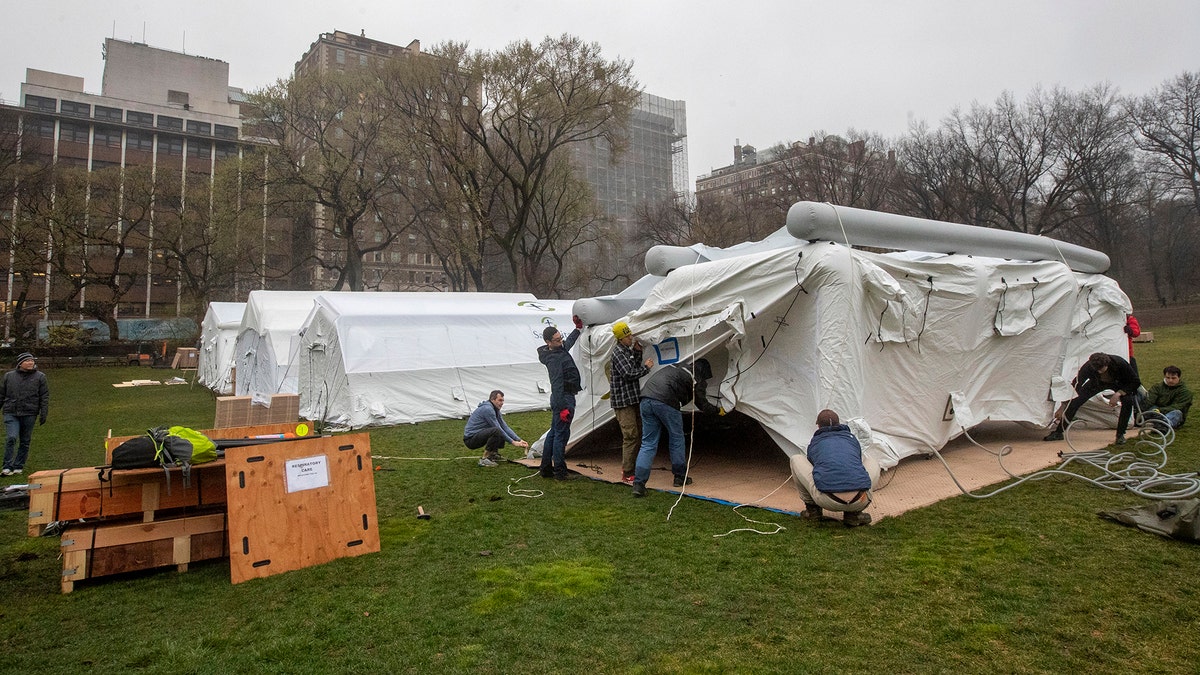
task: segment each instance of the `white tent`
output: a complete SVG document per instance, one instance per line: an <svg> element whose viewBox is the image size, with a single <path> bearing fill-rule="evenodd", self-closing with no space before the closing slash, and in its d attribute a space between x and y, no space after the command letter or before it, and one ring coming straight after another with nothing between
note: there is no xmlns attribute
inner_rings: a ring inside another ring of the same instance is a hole
<svg viewBox="0 0 1200 675"><path fill-rule="evenodd" d="M232 394L232 378L235 344L247 303L231 302L211 302L201 325L201 338L198 367L198 382L220 394Z"/></svg>
<svg viewBox="0 0 1200 675"><path fill-rule="evenodd" d="M737 410L758 422L788 455L803 450L811 436L817 411L832 407L845 418L863 417L874 431L873 453L886 467L906 456L927 453L986 419L1048 424L1056 401L1074 395L1067 383L1090 352L1124 353L1125 339L1122 329L1130 304L1115 282L1099 274L1075 272L1063 262L1014 260L943 253L870 253L827 241L804 241L778 233L762 243L723 250L700 246L688 248L696 264L684 264L687 253L666 251L672 264L647 266L663 273L638 308L623 316L604 313L621 307L614 297L580 300L574 310L590 326L573 351L588 389L579 397L571 439L572 446L614 417L604 395L608 387L604 369L614 345L610 323L623 317L659 364L701 356L709 359L715 375L709 384L710 400L728 410Z"/></svg>
<svg viewBox="0 0 1200 675"><path fill-rule="evenodd" d="M505 413L547 408L550 396L546 368L538 361L536 349L544 343L540 333L549 324L571 327L571 300L538 300L530 294L479 293L341 293L318 295L301 331L297 360L302 417L320 419L337 426L355 428L461 417L469 414L495 388L505 392Z"/></svg>
<svg viewBox="0 0 1200 675"><path fill-rule="evenodd" d="M320 294L316 292L284 291L251 291L248 297L235 348L236 394L240 396L252 396L256 402L267 403L273 393L297 393L297 372L294 362L300 328L312 309L314 299Z"/></svg>

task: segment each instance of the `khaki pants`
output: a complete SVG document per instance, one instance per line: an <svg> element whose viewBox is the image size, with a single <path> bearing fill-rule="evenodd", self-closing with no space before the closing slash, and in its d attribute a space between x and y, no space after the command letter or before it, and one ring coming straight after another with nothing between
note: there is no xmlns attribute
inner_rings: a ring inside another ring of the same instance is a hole
<svg viewBox="0 0 1200 675"><path fill-rule="evenodd" d="M622 470L625 475L634 474L636 459L640 446L642 433L641 422L638 405L619 408L614 408L614 413L621 429L622 441Z"/></svg>
<svg viewBox="0 0 1200 675"><path fill-rule="evenodd" d="M799 453L791 457L791 467L794 481L799 494L806 505L815 504L826 510L840 512L858 512L866 509L870 502L868 495L858 501L848 504L839 503L827 494L817 490L813 481L813 468L805 454ZM864 453L863 464L870 477L872 490L877 484L880 476L880 468L876 460ZM837 494L844 500L850 500L855 496L856 491Z"/></svg>

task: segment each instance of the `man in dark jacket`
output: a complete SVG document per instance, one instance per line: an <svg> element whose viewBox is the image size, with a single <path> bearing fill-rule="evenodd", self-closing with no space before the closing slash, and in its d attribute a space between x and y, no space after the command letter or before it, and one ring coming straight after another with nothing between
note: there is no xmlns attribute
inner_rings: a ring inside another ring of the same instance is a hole
<svg viewBox="0 0 1200 675"><path fill-rule="evenodd" d="M863 453L860 444L847 425L841 424L838 414L826 408L817 415L817 428L805 453L793 455L791 465L794 481L800 496L806 507L804 517L818 520L823 517L823 508L844 513L843 524L849 527L870 524L871 516L863 511L871 504L871 491L879 476L878 462Z"/></svg>
<svg viewBox="0 0 1200 675"><path fill-rule="evenodd" d="M697 359L693 366L678 364L669 365L652 374L642 387L640 405L643 431L641 445L637 458L632 492L634 497L644 497L647 483L662 432L667 432L674 487L682 487L693 482L687 475L687 463L681 407L694 400L697 408L707 414L724 414L707 400L707 380L713 376L707 359Z"/></svg>
<svg viewBox="0 0 1200 675"><path fill-rule="evenodd" d="M26 351L17 357L14 369L5 373L0 384L0 408L3 412L6 434L6 445L1 475L6 476L22 474L29 450L35 419L45 424L48 412L49 394L46 376L37 369L35 357Z"/></svg>
<svg viewBox="0 0 1200 675"><path fill-rule="evenodd" d="M539 361L546 366L551 386L550 404L552 413L551 426L543 442L540 472L542 477L568 480L572 477L568 472L565 461L565 448L570 436L570 425L575 409L575 395L582 389L580 373L569 352L580 334L582 323L580 317L574 316L575 328L565 340L557 327L549 326L543 331L544 346L538 348Z"/></svg>
<svg viewBox="0 0 1200 675"><path fill-rule="evenodd" d="M504 420L500 412L505 398L502 390L492 390L487 401L481 402L469 417L464 429L464 445L470 449L485 448L484 456L477 463L482 467L495 467L502 458L499 451L509 441L516 447L527 448L528 444L515 433Z"/></svg>
<svg viewBox="0 0 1200 675"><path fill-rule="evenodd" d="M1073 383L1077 395L1066 407L1065 412L1060 408L1055 415L1057 422L1055 429L1045 437L1044 441L1055 441L1064 439L1063 433L1067 425L1073 421L1080 407L1089 399L1105 390L1114 390L1114 395L1109 401L1109 406L1121 405L1114 444L1120 445L1126 442L1125 435L1141 382L1137 374L1128 362L1120 356L1096 352L1090 355L1087 362L1080 368Z"/></svg>

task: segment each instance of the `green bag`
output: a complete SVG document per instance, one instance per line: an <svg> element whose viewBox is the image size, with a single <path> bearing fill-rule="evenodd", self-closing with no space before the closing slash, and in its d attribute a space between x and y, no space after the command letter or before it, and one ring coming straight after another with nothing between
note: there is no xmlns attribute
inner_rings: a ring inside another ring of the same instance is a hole
<svg viewBox="0 0 1200 675"><path fill-rule="evenodd" d="M190 486L190 469L192 465L214 461L217 457L215 442L202 434L190 428L179 426L171 427L156 427L148 432L156 447L156 459L165 469L171 466L180 466L185 488ZM168 494L171 489L168 482Z"/></svg>

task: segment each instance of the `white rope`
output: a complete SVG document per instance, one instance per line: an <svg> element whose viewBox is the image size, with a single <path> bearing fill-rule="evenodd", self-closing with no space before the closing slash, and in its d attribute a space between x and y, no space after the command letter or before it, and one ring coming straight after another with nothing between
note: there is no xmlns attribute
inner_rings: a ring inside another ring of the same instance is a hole
<svg viewBox="0 0 1200 675"><path fill-rule="evenodd" d="M510 496L528 498L538 498L543 496L544 492L539 489L518 489L514 491L512 485L533 477L539 475L540 471L534 471L536 472L520 478L510 479L511 484L507 486L507 491Z"/></svg>
<svg viewBox="0 0 1200 675"><path fill-rule="evenodd" d="M787 528L778 523L754 520L737 511L744 506L753 506L763 501L792 481L792 477L789 476L784 482L768 493L754 502L743 504L739 504L733 508L734 513L738 515L748 522L753 524L770 526L776 528L771 531L763 531L751 527L735 528L723 534L717 534L711 535L715 538L725 537L737 532L750 532L761 535L774 535L786 529Z"/></svg>

